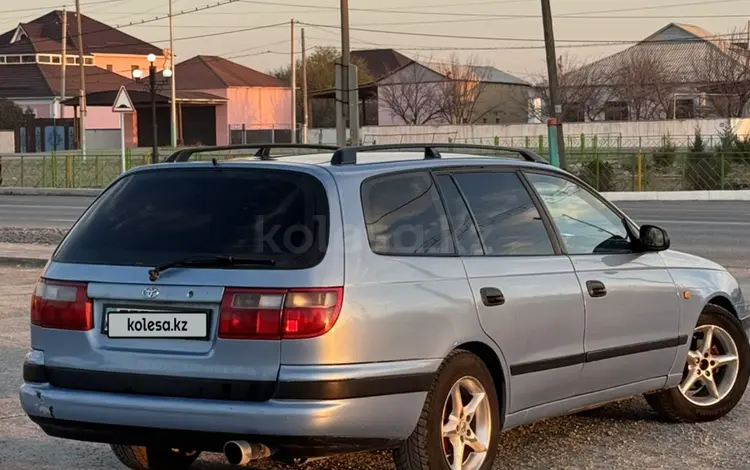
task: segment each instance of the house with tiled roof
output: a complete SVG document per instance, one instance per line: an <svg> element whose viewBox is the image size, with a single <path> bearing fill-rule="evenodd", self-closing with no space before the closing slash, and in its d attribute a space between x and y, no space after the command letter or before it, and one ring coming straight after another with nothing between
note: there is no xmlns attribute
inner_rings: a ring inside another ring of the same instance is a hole
<svg viewBox="0 0 750 470"><path fill-rule="evenodd" d="M81 15L81 36L83 44L83 58L79 57L77 18L75 12L52 11L28 22L19 23L16 27L0 35L0 97L10 99L25 109L31 109L37 119L52 121L40 127L43 136L20 135L22 150L45 150L75 148L74 108L59 104L66 98L78 95L80 88L80 62L84 64L86 93L95 93L118 89L121 85L132 85L131 71L136 68L147 69L149 65L147 58L148 54L155 54L157 68L162 69L166 65L163 52L159 48L84 15ZM86 130L92 134L92 143L97 131L119 128L118 116L107 107L90 107L87 111ZM62 89L63 49L66 57L65 90ZM63 18L68 24L63 28Z"/></svg>
<svg viewBox="0 0 750 470"><path fill-rule="evenodd" d="M350 57L373 78L372 82L358 88L360 103L360 124L364 126L382 125L497 124L527 123L528 117L528 103L531 84L508 73L488 65L478 65L416 60L392 49L353 50ZM333 99L336 90L326 90L311 94L312 100Z"/></svg>
<svg viewBox="0 0 750 470"><path fill-rule="evenodd" d="M684 119L703 117L735 117L746 116L750 94L750 56L746 34L715 34L695 25L670 23L641 41L616 53L571 71L559 71L564 122Z"/></svg>
<svg viewBox="0 0 750 470"><path fill-rule="evenodd" d="M203 136L202 144L250 143L255 142L289 142L291 138L291 88L282 80L218 56L199 55L175 64L175 85L178 92L200 92L223 98L225 102L216 106L213 112L216 125L215 137ZM182 119L183 126L201 126ZM197 135L199 129L195 128L192 134Z"/></svg>

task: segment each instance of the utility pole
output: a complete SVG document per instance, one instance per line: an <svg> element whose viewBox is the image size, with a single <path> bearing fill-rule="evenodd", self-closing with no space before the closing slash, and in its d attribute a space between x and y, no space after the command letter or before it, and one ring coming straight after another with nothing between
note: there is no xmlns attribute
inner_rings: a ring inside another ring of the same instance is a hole
<svg viewBox="0 0 750 470"><path fill-rule="evenodd" d="M67 11L65 7L63 7L62 18L62 40L61 38L62 46L61 73L61 94L62 98L61 102L65 100L66 92L66 76L67 54ZM61 109L61 117L64 117L62 111Z"/></svg>
<svg viewBox="0 0 750 470"><path fill-rule="evenodd" d="M340 69L341 101L340 111L336 121L341 121L340 126L338 123L336 128L343 128L343 132L338 132L338 139L337 146L346 146L346 135L349 95L349 88L350 76L349 72L350 58L349 15L349 4L348 0L340 0L341 32L341 65Z"/></svg>
<svg viewBox="0 0 750 470"><path fill-rule="evenodd" d="M80 146L82 153L85 159L86 153L85 124L87 112L84 61L84 49L83 45L81 21L80 0L75 0L77 24L77 37L80 73L80 91L79 97L80 115L79 120L80 140Z"/></svg>
<svg viewBox="0 0 750 470"><path fill-rule="evenodd" d="M293 18L291 21L291 143L297 143L296 134L297 127L296 118L296 68L295 45L295 23Z"/></svg>
<svg viewBox="0 0 750 470"><path fill-rule="evenodd" d="M171 84L170 115L171 115L171 144L172 148L177 148L177 119L176 96L176 74L174 45L174 31L172 11L172 0L169 0L169 40L170 60L171 78L170 76Z"/></svg>
<svg viewBox="0 0 750 470"><path fill-rule="evenodd" d="M305 29L301 28L301 44L302 66L302 89L303 111L303 143L308 144L308 124L309 114L308 101L307 78L306 46L305 39Z"/></svg>
<svg viewBox="0 0 750 470"><path fill-rule="evenodd" d="M86 156L86 148L85 125L87 112L85 78L84 61L85 63L83 45L81 21L80 0L76 0L75 4L76 8L77 30L77 37L80 75L79 106L80 110L79 115L79 127L80 137L79 135L80 148L84 157Z"/></svg>
<svg viewBox="0 0 750 470"><path fill-rule="evenodd" d="M558 97L559 87L557 72L557 63L550 0L541 0L544 35L548 73L549 91L549 114L555 121L558 128L557 134L557 145L560 167L564 169L567 167L564 149L564 142L561 116L560 118L561 110ZM554 143L548 142L550 148Z"/></svg>

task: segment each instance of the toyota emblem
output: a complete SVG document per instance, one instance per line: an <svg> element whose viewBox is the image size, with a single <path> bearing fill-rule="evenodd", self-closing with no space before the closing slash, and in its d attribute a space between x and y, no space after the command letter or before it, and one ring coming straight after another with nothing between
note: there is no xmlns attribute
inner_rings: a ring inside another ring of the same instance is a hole
<svg viewBox="0 0 750 470"><path fill-rule="evenodd" d="M143 290L143 296L149 299L154 299L159 296L160 293L158 289L153 287L148 287Z"/></svg>

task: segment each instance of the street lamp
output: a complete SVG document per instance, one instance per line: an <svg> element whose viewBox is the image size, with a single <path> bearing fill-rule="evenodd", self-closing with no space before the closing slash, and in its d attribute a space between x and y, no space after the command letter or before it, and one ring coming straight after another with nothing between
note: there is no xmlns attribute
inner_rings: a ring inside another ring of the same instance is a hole
<svg viewBox="0 0 750 470"><path fill-rule="evenodd" d="M172 75L170 68L162 71L163 80L157 84L156 77L157 70L155 64L156 58L155 54L151 53L146 57L149 64L148 82L147 89L150 93L153 135L152 150L152 163L158 163L158 131L156 107L156 98L157 90L167 83ZM143 75L143 71L139 69L133 69L131 73L133 79L138 83L142 83Z"/></svg>

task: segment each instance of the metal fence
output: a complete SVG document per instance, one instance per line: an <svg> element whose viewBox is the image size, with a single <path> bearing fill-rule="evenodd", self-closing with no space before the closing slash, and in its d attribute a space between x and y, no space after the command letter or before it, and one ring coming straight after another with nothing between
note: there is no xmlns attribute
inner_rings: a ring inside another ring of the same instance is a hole
<svg viewBox="0 0 750 470"><path fill-rule="evenodd" d="M750 189L750 152L724 152L717 149L693 154L686 149L677 149L672 152L653 150L637 150L597 149L589 151L567 151L568 170L601 191L659 191L737 189ZM5 187L64 188L103 188L121 173L121 155L112 153L83 156L75 154L13 155L0 157L0 184ZM193 160L227 159L254 155L255 149L238 151L194 154ZM126 165L128 169L150 163L150 154L146 152L127 152ZM165 150L160 153L163 160L171 150ZM540 153L546 154L543 148Z"/></svg>

